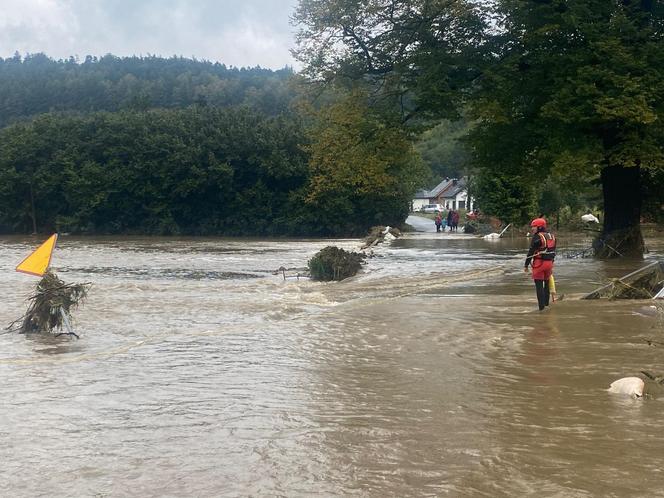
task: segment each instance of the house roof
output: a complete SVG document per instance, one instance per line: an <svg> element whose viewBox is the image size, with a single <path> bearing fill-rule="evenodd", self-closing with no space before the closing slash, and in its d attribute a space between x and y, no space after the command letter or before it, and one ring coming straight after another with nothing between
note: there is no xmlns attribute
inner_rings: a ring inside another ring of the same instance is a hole
<svg viewBox="0 0 664 498"><path fill-rule="evenodd" d="M447 178L446 178L437 185L430 191L430 197L437 197L447 189L452 184L454 180Z"/></svg>
<svg viewBox="0 0 664 498"><path fill-rule="evenodd" d="M451 198L455 197L458 193L467 189L466 180L463 178L455 181L444 191L442 196L445 198Z"/></svg>
<svg viewBox="0 0 664 498"><path fill-rule="evenodd" d="M466 181L464 178L460 179L451 179L447 178L443 180L431 190L427 190L421 189L415 192L414 197L416 199L426 199L435 198L441 196L444 198L452 198L461 191L466 189Z"/></svg>

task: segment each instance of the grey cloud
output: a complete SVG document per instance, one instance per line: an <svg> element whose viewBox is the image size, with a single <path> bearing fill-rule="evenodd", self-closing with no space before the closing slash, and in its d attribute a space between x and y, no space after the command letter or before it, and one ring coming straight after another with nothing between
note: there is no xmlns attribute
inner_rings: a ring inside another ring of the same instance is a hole
<svg viewBox="0 0 664 498"><path fill-rule="evenodd" d="M295 63L288 50L293 47L293 29L289 24L289 18L298 0L201 0L197 1L177 0L41 0L5 0L16 4L21 13L0 14L0 56L9 56L17 50L21 52L44 52L53 57L96 55L111 53L121 56L154 54L163 56L178 55L222 62L228 65L278 68Z"/></svg>

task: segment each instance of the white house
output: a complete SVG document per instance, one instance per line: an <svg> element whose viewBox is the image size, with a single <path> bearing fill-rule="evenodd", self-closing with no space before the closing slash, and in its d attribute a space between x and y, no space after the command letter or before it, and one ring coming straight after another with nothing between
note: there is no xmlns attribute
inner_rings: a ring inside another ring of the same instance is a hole
<svg viewBox="0 0 664 498"><path fill-rule="evenodd" d="M474 198L468 196L467 185L467 178L455 179L446 178L431 190L418 190L415 195L412 201L412 210L417 211L428 204L441 204L448 209L464 209L471 210L475 208Z"/></svg>
<svg viewBox="0 0 664 498"><path fill-rule="evenodd" d="M474 199L468 196L467 179L464 178L460 179L453 179L451 184L442 194L443 203L441 202L447 209L465 209L471 212L474 208Z"/></svg>

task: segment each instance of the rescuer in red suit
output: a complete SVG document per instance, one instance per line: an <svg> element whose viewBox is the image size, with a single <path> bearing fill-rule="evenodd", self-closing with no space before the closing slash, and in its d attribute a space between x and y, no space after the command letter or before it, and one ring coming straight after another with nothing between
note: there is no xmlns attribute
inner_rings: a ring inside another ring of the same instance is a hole
<svg viewBox="0 0 664 498"><path fill-rule="evenodd" d="M536 287L539 310L542 310L549 305L550 295L549 280L552 274L556 247L556 241L554 235L547 230L547 224L545 219L540 217L535 219L531 222L531 231L532 239L529 251L525 261L524 270L527 274L529 265L532 267L532 277Z"/></svg>

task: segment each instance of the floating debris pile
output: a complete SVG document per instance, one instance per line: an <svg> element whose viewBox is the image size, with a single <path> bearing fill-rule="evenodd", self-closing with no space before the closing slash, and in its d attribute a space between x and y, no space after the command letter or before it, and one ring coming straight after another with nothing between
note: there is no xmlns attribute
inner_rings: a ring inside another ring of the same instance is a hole
<svg viewBox="0 0 664 498"><path fill-rule="evenodd" d="M309 271L312 279L320 281L339 281L355 275L360 269L366 257L364 254L346 251L335 246L327 246L314 255L308 262Z"/></svg>
<svg viewBox="0 0 664 498"><path fill-rule="evenodd" d="M364 250L382 243L391 241L401 236L402 234L400 230L396 228L388 226L374 226L369 231L369 233L365 239L364 243L360 250Z"/></svg>
<svg viewBox="0 0 664 498"><path fill-rule="evenodd" d="M583 299L597 299L601 298L616 299L650 299L658 297L662 297L662 290L664 287L664 262L654 262L619 279L615 279L609 284L601 287L583 297Z"/></svg>
<svg viewBox="0 0 664 498"><path fill-rule="evenodd" d="M28 298L30 304L25 315L11 323L6 329L24 334L35 333L52 333L61 331L64 325L68 331L60 333L74 334L69 324L72 309L76 308L85 298L91 285L90 283L74 284L67 284L63 281L52 271L48 270L38 284L34 294Z"/></svg>

